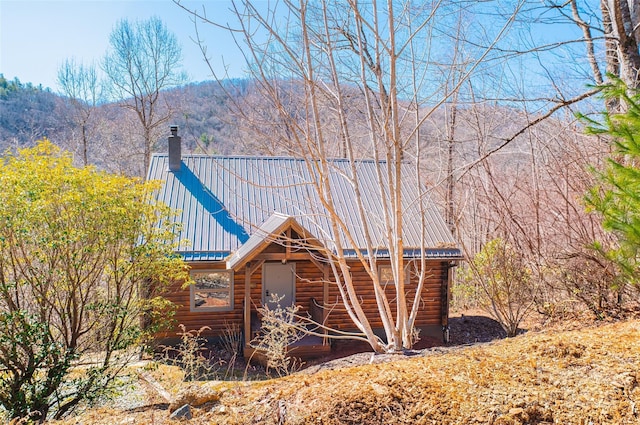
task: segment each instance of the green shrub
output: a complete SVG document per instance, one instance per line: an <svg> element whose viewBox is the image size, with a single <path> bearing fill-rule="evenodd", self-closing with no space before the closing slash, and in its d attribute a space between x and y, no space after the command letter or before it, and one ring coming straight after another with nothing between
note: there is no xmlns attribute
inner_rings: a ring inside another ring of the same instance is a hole
<svg viewBox="0 0 640 425"><path fill-rule="evenodd" d="M479 306L497 320L510 337L517 334L519 324L530 310L534 302L534 287L530 271L527 267L521 254L516 251L504 240L497 238L487 243L477 255L469 262L468 267L459 274L460 286L470 293L469 297L475 300Z"/></svg>

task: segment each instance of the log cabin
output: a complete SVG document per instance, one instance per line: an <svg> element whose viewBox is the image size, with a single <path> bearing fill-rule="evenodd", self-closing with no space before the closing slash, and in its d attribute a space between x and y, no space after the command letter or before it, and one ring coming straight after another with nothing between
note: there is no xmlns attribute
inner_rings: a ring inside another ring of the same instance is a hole
<svg viewBox="0 0 640 425"><path fill-rule="evenodd" d="M314 165L305 160L287 157L182 155L177 128L172 125L168 153L153 154L147 178L162 181L156 197L178 212L176 220L180 225L177 251L189 265L193 283L185 288L182 282L176 282L166 297L176 305L175 322L190 330L209 327L201 336L208 338L221 337L227 328L234 327L242 332L245 357L252 354L251 340L261 325L256 310L277 293L281 304L300 306L300 313L338 332L355 330L355 326L342 303L339 288L328 258L336 251L334 232L324 203L317 189L319 175ZM414 165L408 164L402 166L403 233L406 294L413 298L418 284L418 264L426 264L425 282L419 298L420 310L415 323L420 338L442 343L448 336L448 304L452 269L462 257L460 250L426 189L416 181ZM390 269L389 250L382 237L384 226L378 168L384 163L371 160L334 159L328 162L329 174L324 176L337 213L352 236L353 246L342 247L342 253L347 259L356 291L375 329L382 329L371 280L356 252L374 246L375 266L384 280ZM305 337L296 348L296 357L320 356L331 351L331 331L324 331L326 337ZM358 214L353 181L354 169L365 214ZM164 340L175 340L179 335L178 329L161 335ZM365 244L365 225L369 231L370 245ZM392 282L386 289L392 299L394 290Z"/></svg>

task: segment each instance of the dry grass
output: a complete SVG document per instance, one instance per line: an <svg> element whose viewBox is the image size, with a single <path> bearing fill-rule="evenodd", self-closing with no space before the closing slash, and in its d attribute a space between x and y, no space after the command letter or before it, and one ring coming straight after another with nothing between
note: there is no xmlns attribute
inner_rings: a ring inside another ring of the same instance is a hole
<svg viewBox="0 0 640 425"><path fill-rule="evenodd" d="M640 424L640 321L635 320L574 331L533 333L489 344L455 349L428 351L419 357L396 356L398 361L290 376L285 378L251 383L206 383L209 387L224 390L218 403L194 409L193 424L497 424ZM171 423L166 410L148 407L128 412L111 409L91 410L79 417L67 420L64 424L156 424ZM171 377L159 370L159 380L176 394L181 384L177 376Z"/></svg>

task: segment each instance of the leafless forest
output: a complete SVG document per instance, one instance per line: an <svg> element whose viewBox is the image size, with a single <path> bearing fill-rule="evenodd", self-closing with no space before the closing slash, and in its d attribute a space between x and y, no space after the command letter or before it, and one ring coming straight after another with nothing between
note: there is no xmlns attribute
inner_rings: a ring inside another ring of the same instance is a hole
<svg viewBox="0 0 640 425"><path fill-rule="evenodd" d="M345 7L329 1L315 5L286 3L290 17L283 23L249 3L236 4L238 22L221 25L204 10L181 9L199 22L197 38L205 51L211 27L234 31L251 69L246 79L219 79L187 85L176 73L173 86L158 88L151 98L156 122L141 123L136 93L118 92L119 101L107 101L91 87L78 92L79 82L91 80L92 70L67 61L60 71L61 94L17 81L1 80L0 147L4 149L28 145L43 136L75 154L77 164L91 164L111 172L143 176L150 151L164 151L168 123L179 125L186 151L213 154L305 155L322 128L323 156L362 158L374 155L415 163L428 196L436 201L469 260L489 242L498 238L508 244L511 258L526 271L526 287L512 290L532 308L549 315L585 308L600 316L623 314L628 302L637 298L637 289L619 280L617 267L603 254L616 241L601 228L599 215L588 212L583 197L595 184L595 174L611 151L610 139L585 135L585 124L574 116L578 111L587 115L620 110L618 102L599 99L597 86L607 82L607 75L619 78L631 88L638 86L638 20L634 3L606 1L586 2L574 0L563 3L504 2L472 6L456 2L395 9L377 14L355 4ZM472 262L460 269L453 302L461 307L476 305L480 273ZM252 37L249 23L263 30L270 43ZM545 38L551 28L565 29ZM394 31L387 25L395 19Z"/></svg>

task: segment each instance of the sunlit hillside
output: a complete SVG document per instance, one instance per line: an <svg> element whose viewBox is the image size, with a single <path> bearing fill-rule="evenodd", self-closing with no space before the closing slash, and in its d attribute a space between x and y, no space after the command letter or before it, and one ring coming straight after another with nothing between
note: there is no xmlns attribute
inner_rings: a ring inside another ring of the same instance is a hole
<svg viewBox="0 0 640 425"><path fill-rule="evenodd" d="M202 382L200 393L217 393L210 402L192 409L194 424L499 424L640 424L640 321L633 320L574 331L531 333L492 343L463 347L425 350L414 356L386 355L381 358L368 356L369 360L387 362L299 374L284 378L258 382ZM64 424L91 423L95 424L172 423L166 405L158 404L149 396L152 405L128 411L106 408L91 410L78 417L67 420ZM179 374L160 367L155 373L162 385L174 395L189 384L181 383Z"/></svg>

